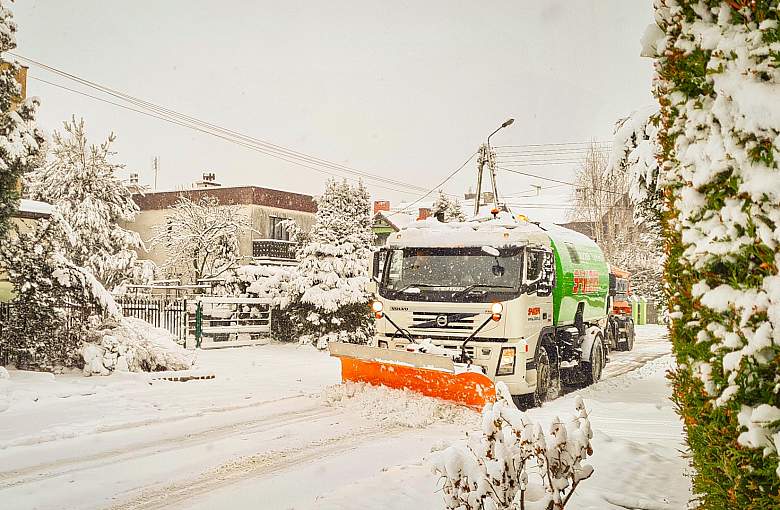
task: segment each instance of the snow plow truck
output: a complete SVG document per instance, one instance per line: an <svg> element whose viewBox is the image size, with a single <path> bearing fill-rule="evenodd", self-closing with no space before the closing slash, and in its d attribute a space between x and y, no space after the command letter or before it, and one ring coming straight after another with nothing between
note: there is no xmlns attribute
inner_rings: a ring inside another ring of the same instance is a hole
<svg viewBox="0 0 780 510"><path fill-rule="evenodd" d="M610 350L625 344L626 322L611 321L617 294L610 291L610 272L601 249L587 236L555 225L543 226L503 212L470 221L443 223L431 217L390 235L386 244L379 252L377 299L371 304L377 330L371 345L332 343L329 347L332 355L341 358L343 380L404 388L478 409L495 399L495 382L505 382L518 406L528 409L558 395L561 385L587 385L599 380Z"/></svg>

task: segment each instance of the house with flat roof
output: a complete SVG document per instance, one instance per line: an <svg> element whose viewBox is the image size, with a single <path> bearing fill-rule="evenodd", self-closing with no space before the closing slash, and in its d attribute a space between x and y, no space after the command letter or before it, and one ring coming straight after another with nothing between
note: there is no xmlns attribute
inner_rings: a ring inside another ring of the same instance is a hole
<svg viewBox="0 0 780 510"><path fill-rule="evenodd" d="M215 198L221 206L238 206L241 212L250 220L251 230L242 234L239 239L239 249L246 262L283 265L295 263L294 245L290 239L290 231L285 227L284 220L292 220L302 229L308 231L315 222L316 204L312 196L297 193L254 186L221 186L215 183L213 174L204 174L204 179L196 183L197 187L178 191L147 192L134 194L133 199L140 209L133 222L124 223L123 227L138 233L147 246L148 251L138 254L139 259L147 259L162 267L168 256L161 247L149 248L148 243L153 236L155 227L164 224L172 206L182 197L196 202L206 196Z"/></svg>

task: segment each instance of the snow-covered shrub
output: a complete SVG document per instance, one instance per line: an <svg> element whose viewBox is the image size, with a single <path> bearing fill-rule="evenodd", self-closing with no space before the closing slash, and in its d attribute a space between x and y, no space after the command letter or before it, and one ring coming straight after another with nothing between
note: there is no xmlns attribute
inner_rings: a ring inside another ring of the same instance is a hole
<svg viewBox="0 0 780 510"><path fill-rule="evenodd" d="M581 398L576 396L575 405L576 413L571 420L564 422L557 417L552 420L549 432L545 433L540 425L531 421L526 414L516 408L505 384L497 383L497 402L484 406L481 429L470 434L464 444L455 445L434 454L431 459L434 474L441 475L446 509L458 510L555 510L564 508L579 484L593 474L593 468L584 462L592 453L591 441L592 433L587 411Z"/></svg>
<svg viewBox="0 0 780 510"><path fill-rule="evenodd" d="M18 207L19 195L17 184L22 175L34 168L44 140L42 134L36 129L34 119L39 102L37 98L29 98L17 105L21 94L21 87L16 78L20 68L16 61L8 60L7 52L14 50L16 46L15 35L17 28L6 2L0 2L0 242L4 242L8 230L10 217Z"/></svg>
<svg viewBox="0 0 780 510"><path fill-rule="evenodd" d="M289 302L290 290L290 283L296 269L290 266L250 265L243 265L235 269L232 275L228 278L228 282L234 283L241 295L252 297L262 297L271 299L274 306L285 308Z"/></svg>
<svg viewBox="0 0 780 510"><path fill-rule="evenodd" d="M101 322L103 317L119 320L123 315L113 298L89 271L76 266L67 259L58 240L62 238L63 220L57 215L51 220L40 220L33 229L13 228L8 243L0 243L0 263L14 287L15 296L11 303L9 314L0 329L0 349L10 354L18 363L39 368L50 368L56 365L80 365L79 347L84 340L91 322Z"/></svg>
<svg viewBox="0 0 780 510"><path fill-rule="evenodd" d="M646 31L644 54L655 57L656 80L655 90L662 111L658 139L662 155L661 182L666 200L663 218L668 251L666 273L672 321L671 338L679 367L671 375L674 387L673 397L683 418L695 473L692 485L702 508L777 508L780 489L779 449L780 439L780 394L777 381L780 370L780 173L780 17L777 1L761 0L699 1L655 0L656 23Z"/></svg>
<svg viewBox="0 0 780 510"><path fill-rule="evenodd" d="M316 344L320 348L326 348L328 341L341 341L366 344L373 330L370 316L368 287L373 238L368 191L361 183L354 187L343 181L329 180L323 195L317 198L317 208L316 221L299 256L300 260L297 272L290 284L291 294L290 312L294 315L297 332L301 337Z"/></svg>
<svg viewBox="0 0 780 510"><path fill-rule="evenodd" d="M86 318L82 313L84 309L78 306L67 306L76 302L70 287L64 285L54 274L62 268L56 241L56 225L52 222L42 221L31 230L12 229L8 240L0 243L0 264L7 273L8 279L14 286L15 295L6 318L0 329L0 349L10 355L15 363L25 366L51 367L56 364L71 365L76 359L79 345L86 331L82 326ZM69 325L68 314L78 314Z"/></svg>
<svg viewBox="0 0 780 510"><path fill-rule="evenodd" d="M83 344L80 351L84 361L84 372L85 376L96 375L107 375L114 371L146 372L176 370L185 370L191 368L195 361L194 353L183 348L176 343L175 338L165 329L155 327L145 321L135 318L124 318L119 323L92 333L92 341Z"/></svg>
<svg viewBox="0 0 780 510"><path fill-rule="evenodd" d="M110 148L115 138L113 134L99 146L87 144L84 120L76 121L75 117L70 121L64 123L64 133L55 132L49 149L50 155L49 162L29 175L30 193L33 198L53 204L70 228L62 244L68 257L76 266L86 268L104 285L110 288L124 280L129 275L131 267L136 258L135 249L141 247L141 241L137 233L121 227L119 223L123 221L132 221L138 210L130 191L116 174L125 166L112 162L116 153Z"/></svg>
<svg viewBox="0 0 780 510"><path fill-rule="evenodd" d="M268 298L272 301L271 322L271 331L275 340L286 342L293 342L298 340L297 329L292 319L293 309L290 305L291 290L290 286L297 267L280 266L244 265L237 268L232 276L228 278L228 284L237 289L239 294L251 297L263 297Z"/></svg>

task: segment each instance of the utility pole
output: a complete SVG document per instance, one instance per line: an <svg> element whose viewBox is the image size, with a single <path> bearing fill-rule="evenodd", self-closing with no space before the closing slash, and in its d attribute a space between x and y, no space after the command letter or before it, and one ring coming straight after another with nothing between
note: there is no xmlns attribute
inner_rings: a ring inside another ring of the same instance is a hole
<svg viewBox="0 0 780 510"><path fill-rule="evenodd" d="M486 163L490 169L493 194L494 210L498 210L498 205L499 199L498 195L496 173L495 154L490 145L490 138L500 130L507 127L513 123L514 119L510 118L490 134L487 138L486 143L481 145L479 150L479 154L477 162L478 166L477 187L475 200L474 217L478 216L481 203L482 185L482 173Z"/></svg>
<svg viewBox="0 0 780 510"><path fill-rule="evenodd" d="M158 180L159 162L159 158L155 156L153 160L154 178L154 191L157 191Z"/></svg>

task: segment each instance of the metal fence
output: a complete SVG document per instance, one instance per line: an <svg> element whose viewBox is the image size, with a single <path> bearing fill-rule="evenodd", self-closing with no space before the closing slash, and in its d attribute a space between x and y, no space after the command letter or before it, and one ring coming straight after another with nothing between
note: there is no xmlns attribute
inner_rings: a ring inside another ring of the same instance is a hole
<svg viewBox="0 0 780 510"><path fill-rule="evenodd" d="M256 344L265 341L271 336L272 308L270 300L257 298L201 297L188 300L180 297L160 295L135 295L119 297L116 301L125 317L134 317L169 331L182 346L207 348ZM84 333L87 319L93 310L75 306L67 306L61 309L66 317L66 327L58 333L58 338L48 338L40 356L17 349L12 351L6 342L4 327L10 319L13 305L9 303L0 303L0 366L11 364L19 366L43 366L51 360L64 360L78 340Z"/></svg>
<svg viewBox="0 0 780 510"><path fill-rule="evenodd" d="M186 299L156 295L148 296L124 296L115 300L120 307L124 316L141 319L157 327L165 329L175 336L180 344L184 345L187 340L189 319Z"/></svg>

